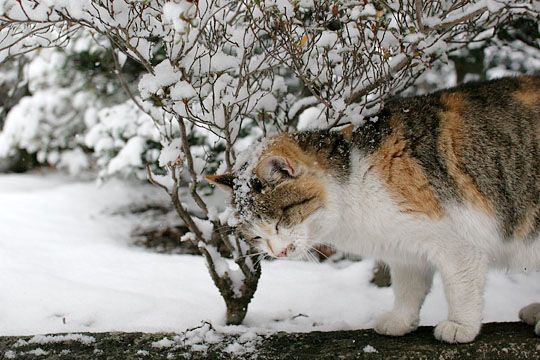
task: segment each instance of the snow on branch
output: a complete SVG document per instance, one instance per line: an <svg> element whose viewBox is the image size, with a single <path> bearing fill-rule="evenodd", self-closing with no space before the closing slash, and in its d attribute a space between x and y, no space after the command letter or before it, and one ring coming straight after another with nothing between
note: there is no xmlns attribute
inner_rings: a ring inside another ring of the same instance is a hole
<svg viewBox="0 0 540 360"><path fill-rule="evenodd" d="M364 116L372 114L384 98L407 88L416 77L440 58L472 41L481 33L500 24L513 14L524 12L524 3L517 1L428 1L417 0L408 2L386 1L369 2L347 1L342 2L322 1L317 2L305 1L299 2L292 8L285 7L276 2L263 2L253 7L250 16L258 23L256 35L270 44L264 48L269 57L287 65L325 109L323 120L319 126L328 127L350 122L355 123L361 122ZM538 4L528 6L531 13L538 8Z"/></svg>

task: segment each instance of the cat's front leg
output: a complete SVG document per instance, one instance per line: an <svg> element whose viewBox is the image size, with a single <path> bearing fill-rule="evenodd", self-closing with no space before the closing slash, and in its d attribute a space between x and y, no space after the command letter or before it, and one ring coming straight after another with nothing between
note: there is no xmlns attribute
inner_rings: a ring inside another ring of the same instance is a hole
<svg viewBox="0 0 540 360"><path fill-rule="evenodd" d="M395 297L393 310L383 314L376 319L375 331L380 334L394 336L402 336L414 330L418 327L420 310L425 298L431 287L433 276L433 270L431 266L419 263L412 265L394 264L390 264L393 291Z"/></svg>
<svg viewBox="0 0 540 360"><path fill-rule="evenodd" d="M451 343L465 343L473 341L479 333L481 326L483 306L483 295L487 270L487 260L482 254L474 249L463 246L455 251L449 250L442 254L437 262L437 267L441 274L448 305L448 319L439 323L436 327L434 332L436 339Z"/></svg>

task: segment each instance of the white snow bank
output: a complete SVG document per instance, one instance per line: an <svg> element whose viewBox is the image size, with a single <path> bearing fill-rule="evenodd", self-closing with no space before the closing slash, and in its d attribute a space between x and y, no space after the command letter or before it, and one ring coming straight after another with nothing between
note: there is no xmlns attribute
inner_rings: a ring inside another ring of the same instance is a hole
<svg viewBox="0 0 540 360"><path fill-rule="evenodd" d="M198 326L206 319L220 332L252 334L277 330L298 331L353 329L371 327L375 316L391 307L392 294L390 289L380 289L369 284L373 262L319 264L291 261L264 262L260 284L243 326L223 327L225 307L208 274L202 257L151 253L129 246L129 233L136 219L132 217L110 216L114 209L150 199L162 198L159 189L116 181L97 187L94 182L78 182L56 175L1 175L0 183L0 335L21 335L63 332L136 331L181 331ZM485 321L516 321L519 308L540 298L540 272L520 276L492 272L487 280ZM422 311L422 324L434 324L446 317L446 304L440 280L438 276Z"/></svg>

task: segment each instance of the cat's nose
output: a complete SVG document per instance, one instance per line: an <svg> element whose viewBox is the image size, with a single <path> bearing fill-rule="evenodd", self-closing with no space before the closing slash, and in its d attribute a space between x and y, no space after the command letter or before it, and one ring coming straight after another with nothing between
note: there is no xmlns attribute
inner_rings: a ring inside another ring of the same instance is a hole
<svg viewBox="0 0 540 360"><path fill-rule="evenodd" d="M296 247L292 244L290 244L282 250L277 256L278 257L285 257L289 255L290 253L294 252L295 248Z"/></svg>

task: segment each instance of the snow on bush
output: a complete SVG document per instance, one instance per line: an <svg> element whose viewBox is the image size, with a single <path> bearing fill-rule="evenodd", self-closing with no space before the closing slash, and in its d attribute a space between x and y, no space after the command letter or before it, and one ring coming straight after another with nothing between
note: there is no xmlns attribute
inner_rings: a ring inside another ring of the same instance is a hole
<svg viewBox="0 0 540 360"><path fill-rule="evenodd" d="M112 176L146 178L145 166L155 162L159 153L160 136L152 119L135 105L121 89L116 76L108 73L106 62L111 51L107 41L100 38L97 43L89 32L80 32L66 48L60 49L51 48L27 55L27 63L23 70L30 94L19 101L8 113L4 127L0 133L0 158L7 158L22 149L36 156L39 163L66 169L73 175L89 169L96 169L101 178Z"/></svg>
<svg viewBox="0 0 540 360"><path fill-rule="evenodd" d="M82 120L82 116L88 104L94 101L93 94L86 92L81 92L74 94L71 89L59 88L48 88L37 92L30 96L24 97L7 115L3 130L0 134L0 157L7 157L18 149L24 149L31 153L36 153L39 162L54 165L66 166L71 172L75 173L88 167L88 161L81 149L81 135L84 131L84 124Z"/></svg>
<svg viewBox="0 0 540 360"><path fill-rule="evenodd" d="M134 175L141 179L146 178L146 164L156 162L159 155L160 134L150 116L141 110L131 101L100 109L98 113L92 112L86 114L86 124L88 128L85 138L85 144L94 151L101 177L108 177L118 175L126 176Z"/></svg>
<svg viewBox="0 0 540 360"><path fill-rule="evenodd" d="M83 73L69 70L70 57L77 52L89 52L94 46L94 42L84 41L86 36L79 36L66 50L46 49L27 55L24 77L30 94L22 98L7 114L4 126L0 134L0 159L11 156L21 149L31 154L35 154L39 163L65 168L74 175L89 168L91 163L84 141L84 135L87 129L84 118L86 112L103 106L101 95L96 90L89 87Z"/></svg>

